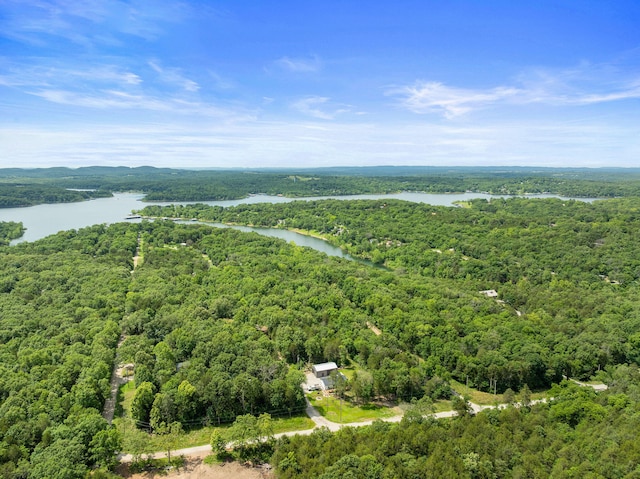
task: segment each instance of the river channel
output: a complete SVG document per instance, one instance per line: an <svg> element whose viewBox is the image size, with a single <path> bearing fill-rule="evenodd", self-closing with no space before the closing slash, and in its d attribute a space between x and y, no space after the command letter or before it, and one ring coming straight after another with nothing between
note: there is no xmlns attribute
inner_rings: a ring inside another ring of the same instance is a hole
<svg viewBox="0 0 640 479"><path fill-rule="evenodd" d="M22 222L26 229L25 233L21 238L14 240L12 244L37 240L60 231L78 229L96 224L110 224L129 220L124 220L134 210L139 210L150 204L162 205L177 204L189 204L194 202L142 202L143 193L118 193L111 197L75 203L48 204L29 207L0 209L0 221L9 221ZM444 206L451 206L457 201L462 201L478 198L493 198L498 197L481 193L435 194L406 192L386 195L366 195L289 198L276 196L258 195L236 200L199 202L204 204L226 207L242 204L269 203L284 203L299 200L306 201L328 199L395 199ZM280 238L298 245L312 248L330 255L353 259L341 250L320 239L281 229L233 226L233 228L243 231L251 231L267 236ZM557 197L553 195L534 195L538 198ZM581 199L581 201L593 201L592 197ZM212 226L228 227L220 223Z"/></svg>

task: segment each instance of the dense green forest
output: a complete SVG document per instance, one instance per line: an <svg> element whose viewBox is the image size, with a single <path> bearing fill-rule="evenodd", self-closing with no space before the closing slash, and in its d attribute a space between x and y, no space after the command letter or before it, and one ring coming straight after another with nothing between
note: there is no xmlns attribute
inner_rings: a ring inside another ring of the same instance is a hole
<svg viewBox="0 0 640 479"><path fill-rule="evenodd" d="M531 387L546 387L563 376L587 378L608 364L638 361L638 331L640 331L637 281L640 275L640 253L636 239L640 235L640 201L634 199L607 200L593 203L553 200L472 201L469 208L434 207L400 201L342 201L300 202L287 204L242 205L227 209L205 206L145 207L144 214L313 230L350 253L384 264L396 271L396 279L404 284L417 274L422 284L415 290L430 289L429 284L439 280L436 290L454 287L457 294L474 300L466 308L449 300L417 314L415 320L406 306L412 304L410 297L392 304L382 298L382 291L372 291L365 295L370 320L384 331L393 333L401 341L401 349L435 362L461 381L469 381L486 391L494 381L498 390L519 389L525 383ZM483 318L474 303L481 300L478 291L496 290L500 302L494 302L496 315ZM446 311L441 321L427 319ZM408 278L397 279L402 271Z"/></svg>
<svg viewBox="0 0 640 479"><path fill-rule="evenodd" d="M640 196L640 170L630 169L493 168L381 167L351 168L224 170L187 170L145 167L132 168L86 167L77 169L63 168L29 169L0 169L0 207L12 207L55 202L78 201L85 199L106 196L119 191L143 191L146 201L199 201L237 199L253 194L283 195L290 197L389 193L407 191L442 193L471 191L500 194L550 193L567 196L596 197Z"/></svg>
<svg viewBox="0 0 640 479"><path fill-rule="evenodd" d="M8 245L11 240L16 239L20 237L24 234L24 228L22 223L10 222L0 222L0 246Z"/></svg>
<svg viewBox="0 0 640 479"><path fill-rule="evenodd" d="M592 202L520 199L469 202L462 207L441 207L397 201L324 201L245 205L226 209L201 205L146 208L145 214L300 229L317 234L352 253L386 268L335 258L276 239L205 225L158 221L90 227L0 249L0 477L45 477L53 469L62 471L58 477L82 477L92 467L109 467L121 443L117 431L101 416L117 351L119 362L135 364L135 390L130 414L139 428L161 434L178 422L185 428L227 422L242 414L290 415L304 407L302 368L309 364L330 360L359 372L348 384L357 400L436 400L451 394L446 382L454 379L491 392L554 387L551 403L435 422L411 414L398 426L375 424L369 428L348 429L335 436L323 431L306 438L286 439L275 447L274 463L281 477L562 477L636 477L640 456L632 437L638 426L640 339L639 251L640 199L628 198ZM562 381L563 375L587 380L595 374L612 388L599 394ZM4 225L4 237L13 237L19 225ZM497 290L497 299L481 292L486 290ZM617 464L605 471L607 461Z"/></svg>
<svg viewBox="0 0 640 479"><path fill-rule="evenodd" d="M72 190L62 187L54 185L29 184L19 183L4 184L0 182L0 208L9 208L31 206L39 204L54 203L65 203L112 196L111 191L96 190L84 191Z"/></svg>
<svg viewBox="0 0 640 479"><path fill-rule="evenodd" d="M105 446L114 433L100 414L109 391L109 383L130 274L132 253L135 249L137 233L123 224L106 229L100 225L80 232L61 233L39 242L2 248L0 254L0 474L2 478L50 477L54 470L58 477L83 477L88 464L101 464L112 461L114 449Z"/></svg>
<svg viewBox="0 0 640 479"><path fill-rule="evenodd" d="M640 478L640 442L637 435L640 427L640 377L637 367L620 366L611 370L607 377L612 389L601 394L565 381L551 391L554 401L530 407L508 407L504 409L485 411L476 416L465 415L451 420L426 419L415 415L406 415L400 424L378 422L368 427L343 429L334 434L321 429L310 435L282 439L277 445L272 462L276 465L279 478L359 479L436 478Z"/></svg>

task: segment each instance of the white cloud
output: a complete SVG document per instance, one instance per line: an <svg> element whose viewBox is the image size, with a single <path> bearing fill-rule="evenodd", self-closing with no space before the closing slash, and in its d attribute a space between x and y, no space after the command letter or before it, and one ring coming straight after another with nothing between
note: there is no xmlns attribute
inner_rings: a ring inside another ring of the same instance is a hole
<svg viewBox="0 0 640 479"><path fill-rule="evenodd" d="M518 89L501 87L488 90L473 90L449 87L437 82L420 82L412 86L408 86L398 90L393 90L388 93L402 96L401 104L408 109L416 113L438 112L443 114L447 119L462 115L485 105L512 98L519 93Z"/></svg>
<svg viewBox="0 0 640 479"><path fill-rule="evenodd" d="M136 72L115 64L28 64L0 64L5 73L0 76L0 87L7 87L58 105L63 105L107 111L128 109L132 110L173 112L182 116L191 115L232 118L250 118L256 115L250 108L231 104L226 105L217 99L197 94L200 88L198 84L185 76L177 68L165 68L157 62L151 61L148 69Z"/></svg>
<svg viewBox="0 0 640 479"><path fill-rule="evenodd" d="M149 95L141 93L132 93L120 90L102 90L89 93L68 90L52 89L44 89L39 91L35 91L31 94L44 99L49 102L62 105L108 111L127 110L135 111L137 115L142 115L146 112L165 112L184 117L211 117L220 118L226 121L245 121L255 118L255 113L248 109L236 106L226 107L207 102L197 101L188 101L183 99Z"/></svg>
<svg viewBox="0 0 640 479"><path fill-rule="evenodd" d="M634 99L640 98L640 75L633 76L623 75L615 68L608 65L592 65L584 63L574 68L557 71L539 68L524 72L518 76L512 84L483 89L460 88L437 82L419 81L412 85L389 89L385 94L398 98L401 106L415 113L438 113L449 119L455 118L477 110L506 105L517 106L536 104L558 107L588 105Z"/></svg>
<svg viewBox="0 0 640 479"><path fill-rule="evenodd" d="M208 71L208 74L212 81L212 86L217 89L222 90L226 90L234 88L236 86L234 82L222 76L217 73L212 71Z"/></svg>
<svg viewBox="0 0 640 479"><path fill-rule="evenodd" d="M166 83L174 85L188 92L197 92L200 88L197 82L187 78L183 75L179 69L175 68L166 68L161 66L157 60L148 61L149 66L157 73L160 80Z"/></svg>
<svg viewBox="0 0 640 479"><path fill-rule="evenodd" d="M330 106L330 99L326 97L314 96L306 97L296 101L291 104L292 108L304 114L318 119L331 120L340 114L348 112L350 109L343 107L339 108L335 107L329 108L320 108L323 106Z"/></svg>
<svg viewBox="0 0 640 479"><path fill-rule="evenodd" d="M579 104L590 104L608 102L635 99L640 99L640 84L636 84L632 84L625 88L620 90L607 93L593 94L587 94L580 96L573 100L574 101Z"/></svg>
<svg viewBox="0 0 640 479"><path fill-rule="evenodd" d="M21 128L0 123L0 141L6 153L2 160L9 165L36 166L67 165L72 161L83 164L142 165L193 167L211 167L308 166L398 164L415 165L633 166L637 166L640 131L634 124L612 123L608 120L568 124L561 121L539 121L487 122L481 126L453 126L431 122L389 124L303 121L265 122L247 119L234 122L204 121L170 115L172 123L135 121L112 124L84 124L60 126Z"/></svg>
<svg viewBox="0 0 640 479"><path fill-rule="evenodd" d="M85 88L89 85L98 84L133 86L141 84L143 80L140 76L122 67L110 64L96 65L89 65L85 63L81 65L47 65L41 62L34 64L11 64L5 65L5 74L0 76L0 85L15 87L59 87L63 85Z"/></svg>
<svg viewBox="0 0 640 479"><path fill-rule="evenodd" d="M48 0L44 1L30 0L5 0L3 3L4 15L0 17L0 35L25 43L47 47L52 36L63 38L80 45L91 46L98 44L123 44L127 35L134 36L150 41L154 40L163 34L168 25L180 22L194 14L186 2L155 2L151 5L145 0Z"/></svg>
<svg viewBox="0 0 640 479"><path fill-rule="evenodd" d="M323 67L318 57L314 56L312 59L300 58L290 58L285 56L279 59L275 62L276 66L287 71L299 73L309 73L318 71Z"/></svg>

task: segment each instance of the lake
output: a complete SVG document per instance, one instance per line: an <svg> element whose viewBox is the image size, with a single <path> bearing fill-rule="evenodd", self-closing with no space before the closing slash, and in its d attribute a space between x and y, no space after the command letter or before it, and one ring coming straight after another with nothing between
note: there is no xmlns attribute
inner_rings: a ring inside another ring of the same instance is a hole
<svg viewBox="0 0 640 479"><path fill-rule="evenodd" d="M190 204L195 202L142 202L143 193L117 193L111 198L104 198L75 203L47 204L29 207L0 209L0 221L9 221L22 222L26 229L24 236L13 241L12 244L27 241L33 241L64 230L78 229L96 224L108 224L125 221L135 221L125 219L134 210L139 210L150 204L164 205L175 204ZM477 193L440 194L406 192L394 194L310 197L306 198L288 198L276 196L257 195L235 200L199 202L204 204L226 207L242 204L269 203L284 203L298 200L305 201L328 199L396 199L442 206L451 206L457 201L463 201L478 198L495 198L501 196ZM265 228L241 227L233 227L243 231L253 231L263 235L277 237L301 246L308 246L332 256L351 258L341 250L320 239L285 230ZM536 198L559 197L554 195L531 195ZM580 198L581 201L593 201L593 198ZM214 226L227 227L219 224Z"/></svg>

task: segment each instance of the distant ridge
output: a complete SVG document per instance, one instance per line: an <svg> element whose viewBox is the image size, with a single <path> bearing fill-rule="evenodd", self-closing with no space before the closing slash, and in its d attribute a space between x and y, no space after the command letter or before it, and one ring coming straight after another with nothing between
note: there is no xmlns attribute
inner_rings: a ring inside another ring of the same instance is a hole
<svg viewBox="0 0 640 479"><path fill-rule="evenodd" d="M404 176L427 175L444 176L453 175L494 176L502 177L519 176L550 176L563 175L572 177L577 176L590 176L600 180L602 175L613 175L640 174L640 168L607 167L603 168L568 168L509 166L403 166L383 165L381 166L342 166L311 168L163 168L148 166L129 167L123 166L95 166L74 168L68 167L33 168L0 168L0 178L41 178L45 179L102 176L100 177L142 177L150 175L160 176L165 175L173 177L189 176L196 172L234 172L288 174L334 176Z"/></svg>

